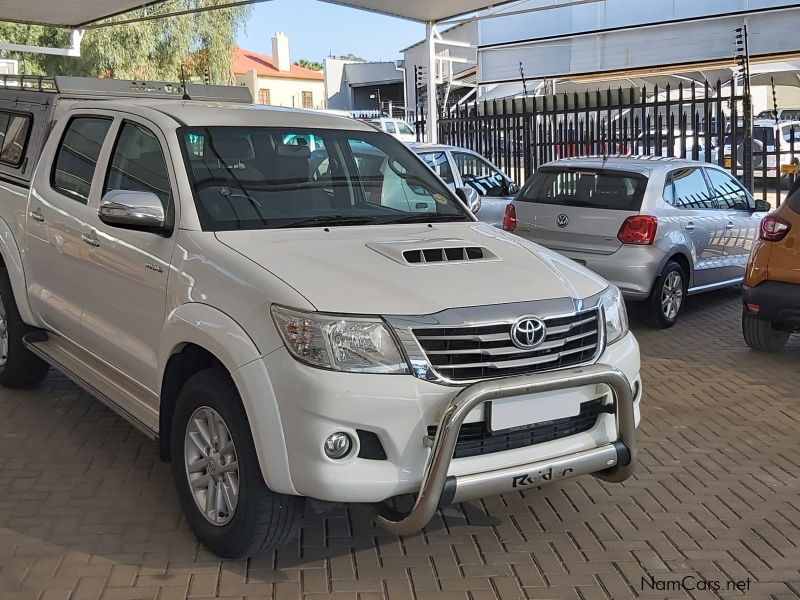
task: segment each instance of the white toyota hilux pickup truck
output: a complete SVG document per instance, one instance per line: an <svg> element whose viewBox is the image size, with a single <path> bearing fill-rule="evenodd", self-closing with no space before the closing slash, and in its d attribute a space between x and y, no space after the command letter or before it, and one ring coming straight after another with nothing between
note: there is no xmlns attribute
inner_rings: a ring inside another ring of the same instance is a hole
<svg viewBox="0 0 800 600"><path fill-rule="evenodd" d="M10 388L34 385L54 366L158 442L163 459L172 461L177 491L191 527L203 544L222 557L245 557L282 543L296 531L306 500L366 505L379 524L400 535L420 531L441 506L499 493L516 493L585 473L616 483L630 477L636 460L635 436L642 393L639 353L619 290L573 261L476 220L474 198L463 190L454 193L401 142L362 123L319 113L265 108L228 101L211 87L187 90L190 101L167 85L56 79L51 87L0 90L0 383ZM412 508L400 513L394 497L414 494Z"/></svg>

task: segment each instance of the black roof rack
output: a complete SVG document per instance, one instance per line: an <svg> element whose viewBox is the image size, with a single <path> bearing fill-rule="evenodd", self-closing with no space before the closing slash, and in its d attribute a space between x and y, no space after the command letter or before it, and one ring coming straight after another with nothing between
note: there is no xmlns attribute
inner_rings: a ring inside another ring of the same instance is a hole
<svg viewBox="0 0 800 600"><path fill-rule="evenodd" d="M139 98L182 99L184 94L183 84L175 82L140 81L62 76L2 75L0 79L0 90L30 91L51 93L70 98L96 99L111 98ZM192 100L227 102L252 103L252 97L249 89L244 86L223 86L186 83L186 91Z"/></svg>

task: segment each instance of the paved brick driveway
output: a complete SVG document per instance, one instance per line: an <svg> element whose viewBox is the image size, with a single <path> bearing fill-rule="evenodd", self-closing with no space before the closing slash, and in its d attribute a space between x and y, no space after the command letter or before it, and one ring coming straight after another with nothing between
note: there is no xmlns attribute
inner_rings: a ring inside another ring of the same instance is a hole
<svg viewBox="0 0 800 600"><path fill-rule="evenodd" d="M588 476L559 486L449 508L420 535L400 540L376 528L357 510L310 517L298 540L276 554L249 562L220 562L197 544L182 518L167 465L158 461L155 445L59 375L53 374L41 388L27 392L0 392L0 600L39 599L234 597L402 599L409 598L627 598L639 595L662 598L799 598L800 590L800 344L796 340L782 356L758 356L745 349L739 335L737 292L727 291L693 299L682 322L668 333L636 327L643 350L646 398L638 475L623 486L602 484ZM718 592L678 589L684 576L688 588L719 587ZM727 589L737 584L750 589L740 592Z"/></svg>

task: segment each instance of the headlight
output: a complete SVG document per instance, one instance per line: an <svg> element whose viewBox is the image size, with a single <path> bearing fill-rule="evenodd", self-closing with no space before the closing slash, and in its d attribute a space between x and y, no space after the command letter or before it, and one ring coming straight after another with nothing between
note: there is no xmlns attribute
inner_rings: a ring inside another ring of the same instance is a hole
<svg viewBox="0 0 800 600"><path fill-rule="evenodd" d="M404 374L410 371L394 339L382 321L377 318L361 318L305 312L273 305L271 312L279 333L291 354L300 361L316 367L347 372Z"/></svg>
<svg viewBox="0 0 800 600"><path fill-rule="evenodd" d="M609 345L617 341L626 335L629 330L629 324L624 300L620 291L616 286L612 285L602 294L601 301L605 318L607 341Z"/></svg>

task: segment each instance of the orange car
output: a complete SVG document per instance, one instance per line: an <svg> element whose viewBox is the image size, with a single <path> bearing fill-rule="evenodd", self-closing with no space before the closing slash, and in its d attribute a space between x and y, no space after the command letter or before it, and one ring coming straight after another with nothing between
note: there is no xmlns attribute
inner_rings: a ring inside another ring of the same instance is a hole
<svg viewBox="0 0 800 600"><path fill-rule="evenodd" d="M759 240L753 248L747 268L743 290L744 309L743 314L743 334L748 345L755 350L765 352L776 352L782 349L792 333L800 333L800 181L798 181L786 201L775 211L766 216L761 223Z"/></svg>

